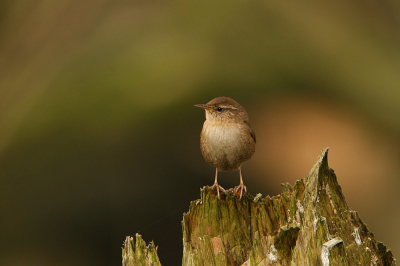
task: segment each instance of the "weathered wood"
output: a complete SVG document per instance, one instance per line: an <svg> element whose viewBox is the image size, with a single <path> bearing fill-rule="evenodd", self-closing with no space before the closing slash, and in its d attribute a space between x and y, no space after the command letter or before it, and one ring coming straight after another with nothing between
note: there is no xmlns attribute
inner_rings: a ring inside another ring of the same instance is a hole
<svg viewBox="0 0 400 266"><path fill-rule="evenodd" d="M147 247L145 242L139 234L136 234L136 242L133 237L127 236L122 251L122 266L161 266L157 253L157 248L154 244L152 241Z"/></svg>
<svg viewBox="0 0 400 266"><path fill-rule="evenodd" d="M328 149L324 149L318 159L307 178L297 181L293 187L287 183L283 185L283 193L277 196L264 198L252 196L246 193L240 201L235 195L233 189L228 190L226 195L222 195L221 200L217 199L215 192L206 187L201 190L201 199L191 202L188 212L184 214L182 223L183 237L183 256L182 265L295 265L395 265L395 260L390 250L381 243L376 241L373 235L359 217L357 212L349 209L336 178L334 171L328 166L327 157ZM151 265L145 264L122 264L125 265ZM125 257L130 253L125 250ZM134 255L138 252L133 250Z"/></svg>

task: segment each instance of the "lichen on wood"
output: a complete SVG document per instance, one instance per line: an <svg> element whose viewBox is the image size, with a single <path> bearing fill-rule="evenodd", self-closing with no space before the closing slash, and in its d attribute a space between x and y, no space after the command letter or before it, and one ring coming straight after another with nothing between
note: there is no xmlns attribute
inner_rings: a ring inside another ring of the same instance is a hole
<svg viewBox="0 0 400 266"><path fill-rule="evenodd" d="M157 247L155 247L154 243L151 241L147 247L145 242L142 238L140 234L136 234L135 241L133 237L127 236L122 251L122 266L161 266L157 253Z"/></svg>
<svg viewBox="0 0 400 266"><path fill-rule="evenodd" d="M328 148L322 151L308 177L297 181L293 187L289 184L282 184L283 192L278 196L261 198L259 194L255 198L247 193L240 200L235 196L234 189L227 190L226 194L219 200L213 191L208 187L201 188L201 199L190 202L189 211L183 215L182 227L183 235L183 254L182 265L188 266L207 265L239 265L246 266L255 265L259 266L266 265L369 265L397 265L392 253L383 243L376 241L373 235L359 217L357 212L349 209L336 178L334 171L328 165L327 157ZM123 253L124 259L143 253L143 244L127 247L126 243ZM152 265L150 264L122 264L125 265ZM156 256L154 245L152 254Z"/></svg>

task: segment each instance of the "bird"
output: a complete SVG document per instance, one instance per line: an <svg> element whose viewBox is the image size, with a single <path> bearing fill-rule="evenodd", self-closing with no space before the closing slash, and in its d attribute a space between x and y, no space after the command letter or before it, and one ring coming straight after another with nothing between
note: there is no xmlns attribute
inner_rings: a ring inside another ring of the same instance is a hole
<svg viewBox="0 0 400 266"><path fill-rule="evenodd" d="M240 182L239 186L234 190L237 197L241 199L243 194L247 192L246 186L244 186L241 169L242 164L250 159L253 155L255 151L256 137L255 133L250 124L248 115L245 109L236 101L228 97L217 97L205 104L197 104L193 106L204 109L206 118L200 136L200 147L202 155L207 163L216 168L214 185L210 188L217 191L218 200L220 197L220 191L226 193L225 189L217 183L218 171L232 171L239 170Z"/></svg>

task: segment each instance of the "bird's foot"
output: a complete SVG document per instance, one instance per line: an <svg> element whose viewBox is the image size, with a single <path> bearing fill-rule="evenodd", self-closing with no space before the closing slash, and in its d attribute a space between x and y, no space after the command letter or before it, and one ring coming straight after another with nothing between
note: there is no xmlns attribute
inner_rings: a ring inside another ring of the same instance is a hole
<svg viewBox="0 0 400 266"><path fill-rule="evenodd" d="M241 199L243 194L245 194L247 191L246 185L245 187L243 183L240 184L235 189L235 194L237 198L238 196L240 200Z"/></svg>
<svg viewBox="0 0 400 266"><path fill-rule="evenodd" d="M217 183L214 183L211 187L212 190L216 190L217 192L218 199L220 199L220 191L223 191L221 192L226 193L225 189Z"/></svg>

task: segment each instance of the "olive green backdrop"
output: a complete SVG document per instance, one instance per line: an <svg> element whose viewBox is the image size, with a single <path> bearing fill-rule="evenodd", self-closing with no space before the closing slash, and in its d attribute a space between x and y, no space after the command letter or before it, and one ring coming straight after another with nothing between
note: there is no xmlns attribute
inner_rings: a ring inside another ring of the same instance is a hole
<svg viewBox="0 0 400 266"><path fill-rule="evenodd" d="M182 253L180 220L190 201L199 198L199 188L213 183L214 169L204 162L199 149L199 136L205 113L193 106L219 96L232 97L246 108L258 140L255 156L243 168L244 181L251 194L276 195L280 193L280 184L306 177L322 148L330 147L329 164L335 171L350 208L357 210L376 237L392 249L395 257L400 255L399 229L400 141L400 4L396 1L301 1L92 1L3 1L0 5L0 200L1 208L0 265L119 265L124 237L140 231L146 241L154 240L159 247L159 255L163 265L179 265ZM239 183L238 173L220 173L219 183L228 189Z"/></svg>

